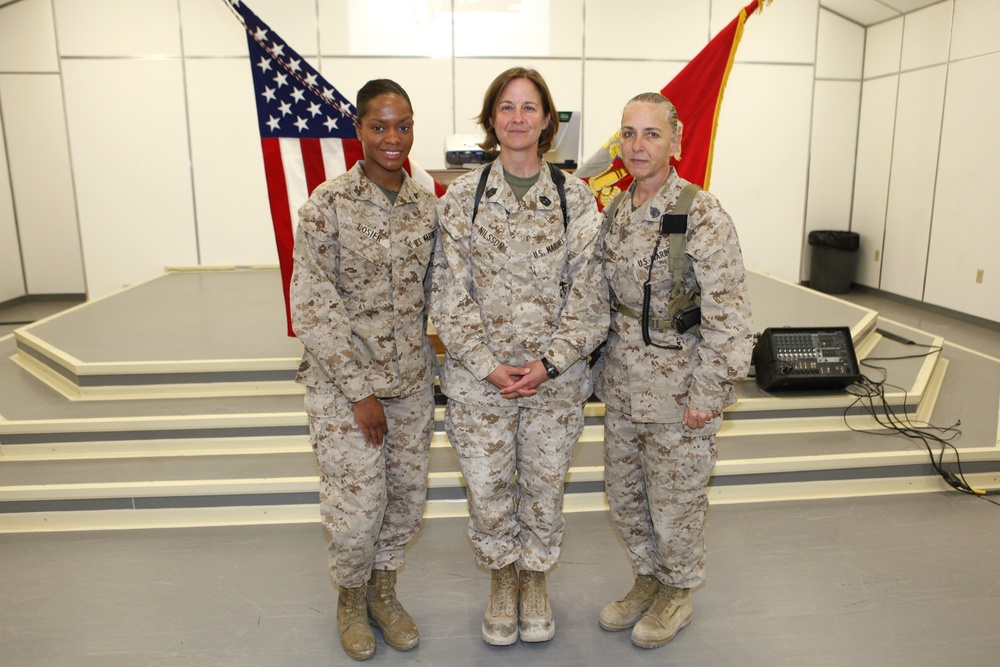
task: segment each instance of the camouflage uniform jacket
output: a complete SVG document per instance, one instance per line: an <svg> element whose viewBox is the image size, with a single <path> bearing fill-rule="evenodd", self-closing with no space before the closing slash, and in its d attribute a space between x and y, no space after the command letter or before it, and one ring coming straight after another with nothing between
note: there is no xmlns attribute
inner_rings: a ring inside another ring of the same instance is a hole
<svg viewBox="0 0 1000 667"><path fill-rule="evenodd" d="M675 350L644 345L639 320L618 312L613 314L608 340L601 362L595 366L596 392L606 405L631 415L637 423L669 423L681 421L685 406L716 415L735 401L733 384L747 374L751 349L751 321L749 297L738 237L732 220L712 194L702 191L694 198L688 218L686 251L689 261L685 277L689 290L700 284L703 340L671 330L649 330L652 343L681 346ZM649 275L650 260L659 232L659 217L670 210L684 186L689 184L672 170L661 190L648 202L632 212L632 191L625 194L604 237L604 270L611 292L626 306L636 312L642 311L643 286ZM651 285L651 317L666 317L672 282L668 263L668 237L663 237L653 263Z"/></svg>
<svg viewBox="0 0 1000 667"><path fill-rule="evenodd" d="M519 203L504 178L500 160L457 178L437 205L442 230L435 253L430 315L447 352L441 375L442 391L449 397L471 405L512 406L485 378L502 363L518 366L545 357L562 374L541 384L534 396L515 399L518 406L560 408L581 405L592 393L587 355L605 338L609 319L609 307L599 252L600 218L593 195L581 179L566 178L567 223L564 227L559 194L546 168ZM492 169L474 223L471 219L476 186L482 169Z"/></svg>
<svg viewBox="0 0 1000 667"><path fill-rule="evenodd" d="M364 175L359 162L350 171L320 185L299 211L290 294L293 328L306 349L295 381L317 389L337 387L352 403L373 394L379 397L405 397L432 384L436 361L426 331L426 303L429 286L429 266L436 234L435 195L406 175L393 206L382 191Z"/></svg>

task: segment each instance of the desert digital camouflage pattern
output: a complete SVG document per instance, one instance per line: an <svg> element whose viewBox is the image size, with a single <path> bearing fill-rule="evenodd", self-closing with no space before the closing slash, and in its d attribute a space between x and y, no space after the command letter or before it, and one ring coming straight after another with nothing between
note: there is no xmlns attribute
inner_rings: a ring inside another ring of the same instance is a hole
<svg viewBox="0 0 1000 667"><path fill-rule="evenodd" d="M473 201L480 170L475 170L456 179L438 205L441 234L435 259L430 311L436 330L447 350L440 383L448 398L471 404L499 406L509 404L484 378L502 363L518 366L545 357L562 373L558 378L544 382L535 396L515 400L523 407L568 407L581 405L592 393L587 355L605 339L609 317L607 291L603 278L597 240L600 230L600 217L588 187L577 178L566 177L568 225L564 228L557 189L547 169L542 169L538 180L519 203L504 179L499 160L482 168L492 169L474 225L471 220Z"/></svg>
<svg viewBox="0 0 1000 667"><path fill-rule="evenodd" d="M696 431L678 424L636 423L626 414L607 407L605 414L605 486L612 518L624 542L636 575L651 575L674 588L693 588L705 580L705 550L704 527L708 504L706 488L717 457L713 435L722 419L718 416Z"/></svg>
<svg viewBox="0 0 1000 667"><path fill-rule="evenodd" d="M470 514L469 535L479 564L488 569L499 569L511 563L517 563L521 569L546 572L558 561L564 528L562 512L564 484L574 447L584 428L583 411L576 407L555 410L521 409L515 406L494 408L449 402L446 412L446 429L458 456L459 463L467 484Z"/></svg>
<svg viewBox="0 0 1000 667"><path fill-rule="evenodd" d="M636 575L654 575L663 583L676 588L692 588L705 580L704 524L708 505L706 489L716 458L714 435L721 427L723 409L734 401L733 384L747 374L751 350L750 304L739 243L732 220L712 194L702 191L696 196L689 212L686 251L690 259L685 279L689 288L701 285L702 339L668 330L650 330L651 342L677 346L677 350L644 345L639 320L619 312L614 314L606 348L595 369L595 391L605 404L605 486L614 522L627 547ZM687 182L671 170L667 181L656 196L633 212L630 193L626 194L604 236L605 272L610 288L625 307L642 312L642 287L649 276L651 256L658 236L660 215L669 212ZM667 238L663 238L652 265L651 317L665 317L671 288ZM714 416L700 429L690 429L681 423L686 405Z"/></svg>
<svg viewBox="0 0 1000 667"><path fill-rule="evenodd" d="M704 191L697 193L688 216L687 253L691 260L685 278L689 288L701 285L702 339L668 330L649 331L652 342L662 345L679 345L681 350L669 350L643 344L640 321L618 311L613 318L602 360L595 367L596 393L606 405L630 415L638 423L681 422L686 404L702 412L718 415L734 401L733 384L748 374L751 346L750 302L739 243L734 224L713 195ZM633 212L630 192L625 195L604 237L604 269L610 289L623 305L639 313L642 309L643 285L649 276L650 260L659 232L659 217L670 210L687 181L678 177L672 166L669 178L656 196ZM666 317L672 282L668 262L668 238L662 239L652 269L651 317Z"/></svg>
<svg viewBox="0 0 1000 667"><path fill-rule="evenodd" d="M373 394L379 397L406 396L433 383L435 356L426 332L426 293L429 283L427 270L435 243L435 195L407 176L393 206L376 185L366 178L359 162L348 172L319 186L299 211L290 297L294 332L306 348L296 380L309 387L340 390L352 403Z"/></svg>
<svg viewBox="0 0 1000 667"><path fill-rule="evenodd" d="M366 583L372 568L394 570L403 563L403 547L419 528L425 501L430 440L433 433L433 384L436 362L426 331L426 302L430 284L429 268L436 237L435 195L405 175L394 205L364 174L360 162L348 172L319 186L300 210L294 253L295 263L290 290L293 326L305 349L296 379L307 387L305 404L321 479L321 516L330 538L331 575L337 584L351 589ZM353 412L353 403L372 394L380 398L389 430L380 449L366 444Z"/></svg>
<svg viewBox="0 0 1000 667"><path fill-rule="evenodd" d="M353 405L342 393L308 391L305 400L314 450L320 470L320 502L321 520L328 533L331 578L337 584L350 589L365 584L372 570L398 570L404 562L404 547L419 529L425 504L430 441L433 434L433 389L429 386L416 393L400 399L381 399L389 430L380 449L366 444L354 418Z"/></svg>
<svg viewBox="0 0 1000 667"><path fill-rule="evenodd" d="M447 395L446 428L467 483L470 506L470 534L479 563L493 570L515 561L523 569L545 571L557 560L563 531L562 506L564 481L572 452L583 426L583 405L592 392L588 355L607 335L609 304L599 256L600 219L592 194L582 181L568 176L565 184L568 224L564 225L558 193L548 169L541 169L538 180L518 202L503 176L502 165L497 161L483 168L491 171L475 222L471 221L474 196L480 169L454 180L438 206L441 233L435 254L430 314L447 352L441 375L442 391ZM502 363L519 366L546 357L562 374L541 384L534 396L507 400L484 378Z"/></svg>

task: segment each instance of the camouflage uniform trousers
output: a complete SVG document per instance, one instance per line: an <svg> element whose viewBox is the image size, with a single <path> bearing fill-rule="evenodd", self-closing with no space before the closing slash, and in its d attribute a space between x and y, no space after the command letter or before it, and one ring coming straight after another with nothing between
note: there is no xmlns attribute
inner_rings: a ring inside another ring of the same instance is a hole
<svg viewBox="0 0 1000 667"><path fill-rule="evenodd" d="M706 553L704 531L708 502L706 488L717 457L714 436L722 422L720 417L712 418L703 429L692 430L679 423L635 423L629 415L607 407L605 415L605 485L613 521L626 545L636 575L654 575L663 583L678 588L692 588L704 582Z"/></svg>
<svg viewBox="0 0 1000 667"><path fill-rule="evenodd" d="M537 408L476 406L449 400L446 410L445 429L457 454L462 473L466 481L470 512L469 535L479 564L488 569L499 569L511 563L532 571L547 571L558 561L564 528L562 512L565 480L574 448L584 428L583 406L550 410Z"/></svg>
<svg viewBox="0 0 1000 667"><path fill-rule="evenodd" d="M367 444L354 418L353 405L340 391L307 391L306 404L314 450L320 470L320 507L322 522L328 534L331 577L335 583L347 587L358 587L366 582L372 569L395 570L403 565L404 547L420 528L425 502L430 441L433 434L433 389L427 388L405 398L379 399L385 412L388 432L380 449Z"/></svg>

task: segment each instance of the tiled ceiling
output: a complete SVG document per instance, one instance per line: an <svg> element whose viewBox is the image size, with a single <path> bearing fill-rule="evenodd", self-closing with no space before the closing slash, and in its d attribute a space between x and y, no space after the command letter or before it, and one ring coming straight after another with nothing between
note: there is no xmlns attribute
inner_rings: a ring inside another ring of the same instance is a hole
<svg viewBox="0 0 1000 667"><path fill-rule="evenodd" d="M820 0L820 6L860 25L867 27L937 3L942 0Z"/></svg>

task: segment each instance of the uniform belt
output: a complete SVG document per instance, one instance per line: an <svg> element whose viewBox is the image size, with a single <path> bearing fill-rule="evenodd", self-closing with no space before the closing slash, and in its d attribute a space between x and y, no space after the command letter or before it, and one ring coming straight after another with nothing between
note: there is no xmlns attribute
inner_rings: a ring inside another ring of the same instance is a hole
<svg viewBox="0 0 1000 667"><path fill-rule="evenodd" d="M616 297L612 296L611 300L612 312L618 312L632 319L642 319L642 314L620 303ZM648 330L665 330L672 329L673 325L669 318L655 317L650 317L648 320Z"/></svg>

